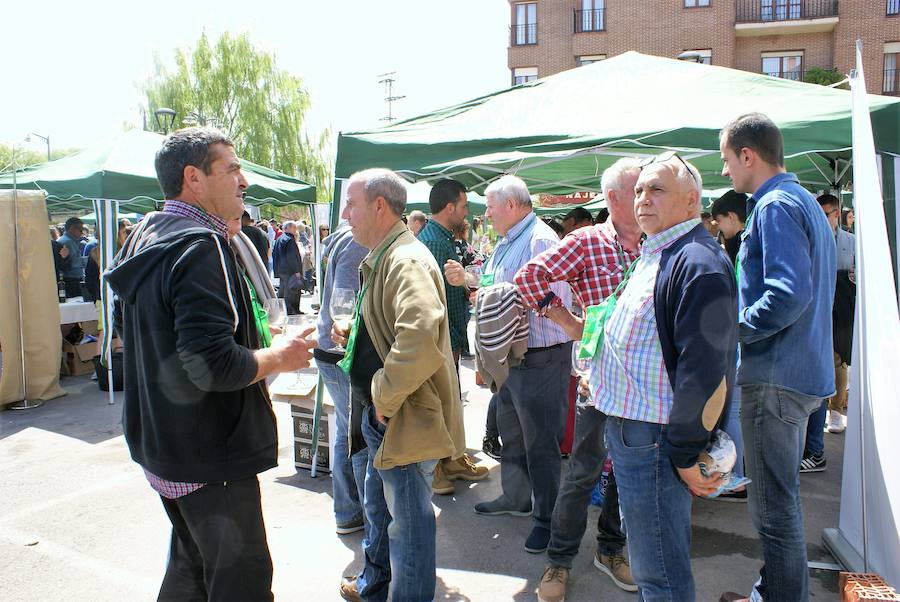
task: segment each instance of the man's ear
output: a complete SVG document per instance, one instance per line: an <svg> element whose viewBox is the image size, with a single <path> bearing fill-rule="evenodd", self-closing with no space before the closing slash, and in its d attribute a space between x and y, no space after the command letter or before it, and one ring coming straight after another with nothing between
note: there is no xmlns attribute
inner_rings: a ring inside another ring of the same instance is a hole
<svg viewBox="0 0 900 602"><path fill-rule="evenodd" d="M186 187L193 192L200 183L202 171L194 165L186 165L183 171L183 187Z"/></svg>
<svg viewBox="0 0 900 602"><path fill-rule="evenodd" d="M759 158L755 151L747 147L743 147L740 151L740 155L739 155L742 165L748 168L754 166Z"/></svg>

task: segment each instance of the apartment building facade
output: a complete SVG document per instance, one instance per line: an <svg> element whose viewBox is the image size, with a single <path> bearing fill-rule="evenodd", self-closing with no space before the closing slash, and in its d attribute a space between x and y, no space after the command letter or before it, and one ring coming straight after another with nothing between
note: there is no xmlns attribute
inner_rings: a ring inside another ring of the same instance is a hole
<svg viewBox="0 0 900 602"><path fill-rule="evenodd" d="M633 50L647 54L685 59L802 81L812 68L835 69L846 75L855 65L855 40L863 40L864 68L870 93L900 95L900 0L509 0L511 12L508 57L512 85L518 84Z"/></svg>

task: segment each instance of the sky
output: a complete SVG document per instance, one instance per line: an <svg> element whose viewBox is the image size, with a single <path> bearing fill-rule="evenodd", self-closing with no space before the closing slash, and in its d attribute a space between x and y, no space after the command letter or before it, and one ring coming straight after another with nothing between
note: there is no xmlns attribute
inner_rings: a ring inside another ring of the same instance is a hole
<svg viewBox="0 0 900 602"><path fill-rule="evenodd" d="M77 1L18 1L3 10L3 39L7 86L0 95L0 143L13 144L43 152L46 143L34 137L26 143L29 132L49 137L52 148L85 147L119 133L125 123L141 124L139 86L154 72L154 55L172 67L176 48L192 48L204 31L212 42L224 32L247 33L256 48L274 53L278 67L302 78L311 95L312 107L307 115L307 129L313 136L328 126L336 133L378 127L387 113L384 85L378 83L378 75L396 70L394 94L407 97L394 104L393 116L411 117L508 87L507 46L510 7L507 0L315 0L255 1L159 0L143 3L96 0Z"/></svg>

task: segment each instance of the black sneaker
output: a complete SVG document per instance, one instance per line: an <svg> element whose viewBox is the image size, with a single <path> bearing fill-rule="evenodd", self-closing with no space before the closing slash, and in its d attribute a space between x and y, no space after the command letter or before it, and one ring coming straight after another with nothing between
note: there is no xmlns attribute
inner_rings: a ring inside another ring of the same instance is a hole
<svg viewBox="0 0 900 602"><path fill-rule="evenodd" d="M344 523L338 523L336 526L336 533L339 535L346 535L361 531L364 529L363 519L361 518L356 520Z"/></svg>
<svg viewBox="0 0 900 602"><path fill-rule="evenodd" d="M498 437L489 437L487 436L483 438L483 444L482 451L488 456L500 462L502 451L502 445Z"/></svg>
<svg viewBox="0 0 900 602"><path fill-rule="evenodd" d="M827 463L824 453L818 455L808 454L804 456L800 464L799 473L809 473L826 471Z"/></svg>

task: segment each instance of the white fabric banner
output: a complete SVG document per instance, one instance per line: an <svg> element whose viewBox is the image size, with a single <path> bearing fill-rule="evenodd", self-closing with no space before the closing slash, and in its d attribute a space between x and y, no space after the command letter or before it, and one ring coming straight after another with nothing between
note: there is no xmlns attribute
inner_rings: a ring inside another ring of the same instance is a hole
<svg viewBox="0 0 900 602"><path fill-rule="evenodd" d="M836 537L826 531L825 541L853 571L877 572L895 587L900 587L900 465L900 439L895 432L900 420L900 373L895 365L900 355L900 323L894 279L884 275L892 273L892 264L862 65L861 52L858 46L856 76L851 79L854 183L856 218L857 295L853 358L851 373L847 432L845 446L839 532ZM851 554L840 554L841 543L850 544Z"/></svg>

